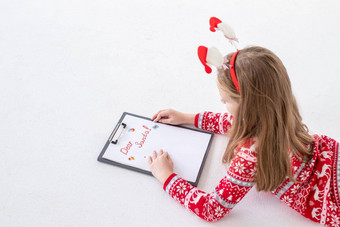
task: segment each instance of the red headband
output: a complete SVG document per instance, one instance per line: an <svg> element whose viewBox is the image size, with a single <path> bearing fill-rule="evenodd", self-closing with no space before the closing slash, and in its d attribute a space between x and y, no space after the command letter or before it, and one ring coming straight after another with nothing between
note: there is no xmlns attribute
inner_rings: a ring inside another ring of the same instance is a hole
<svg viewBox="0 0 340 227"><path fill-rule="evenodd" d="M236 76L235 69L235 61L237 56L240 51L239 49L238 51L233 54L231 59L230 62L230 67L229 67L231 78L232 76L232 80L235 86L239 93L240 93L240 89L238 81Z"/></svg>

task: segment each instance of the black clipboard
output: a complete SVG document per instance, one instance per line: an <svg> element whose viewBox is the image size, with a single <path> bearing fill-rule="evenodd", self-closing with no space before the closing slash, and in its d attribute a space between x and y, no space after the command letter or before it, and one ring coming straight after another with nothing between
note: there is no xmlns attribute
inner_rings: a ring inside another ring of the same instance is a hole
<svg viewBox="0 0 340 227"><path fill-rule="evenodd" d="M107 140L100 154L97 159L100 163L101 162L113 165L131 170L139 172L145 174L153 176L151 172L152 171L146 171L146 170L131 166L127 165L107 159L103 158L103 156L109 146L112 146L116 144L119 139L121 132L126 126L126 125L123 121L125 117L125 116L130 115L134 117L141 118L152 122L153 121L149 118L126 112L124 112ZM214 134L212 132L204 131L203 130L190 128L178 125L170 125L173 127L177 127L189 130L197 131L201 133L205 133L210 135L210 139L206 150L198 173L195 181L193 182L191 181L187 181L192 185L197 187L198 183L200 177L211 145L213 138Z"/></svg>

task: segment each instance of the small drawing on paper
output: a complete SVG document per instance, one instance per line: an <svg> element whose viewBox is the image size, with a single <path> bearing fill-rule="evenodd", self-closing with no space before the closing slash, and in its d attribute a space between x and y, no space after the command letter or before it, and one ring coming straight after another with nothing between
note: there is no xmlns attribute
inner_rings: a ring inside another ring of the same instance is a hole
<svg viewBox="0 0 340 227"><path fill-rule="evenodd" d="M151 128L156 129L160 127L157 125L155 125Z"/></svg>
<svg viewBox="0 0 340 227"><path fill-rule="evenodd" d="M131 128L127 131L130 132L134 132L136 130L133 128Z"/></svg>
<svg viewBox="0 0 340 227"><path fill-rule="evenodd" d="M135 159L132 155L129 159L131 162L131 160L135 160Z"/></svg>

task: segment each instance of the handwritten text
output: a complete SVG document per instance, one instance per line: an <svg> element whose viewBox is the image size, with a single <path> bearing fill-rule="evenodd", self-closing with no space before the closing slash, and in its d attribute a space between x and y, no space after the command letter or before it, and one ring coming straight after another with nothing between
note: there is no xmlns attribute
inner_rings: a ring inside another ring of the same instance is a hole
<svg viewBox="0 0 340 227"><path fill-rule="evenodd" d="M143 125L143 129L144 127L147 131L144 132L146 133L142 133L142 141L138 143L139 142L135 142L136 145L138 145L139 149L140 147L141 149L144 144L148 135L151 130L151 128L150 130L147 126Z"/></svg>
<svg viewBox="0 0 340 227"><path fill-rule="evenodd" d="M120 151L121 152L126 155L127 155L132 146L133 145L131 141L129 141L129 142L125 148L121 148Z"/></svg>

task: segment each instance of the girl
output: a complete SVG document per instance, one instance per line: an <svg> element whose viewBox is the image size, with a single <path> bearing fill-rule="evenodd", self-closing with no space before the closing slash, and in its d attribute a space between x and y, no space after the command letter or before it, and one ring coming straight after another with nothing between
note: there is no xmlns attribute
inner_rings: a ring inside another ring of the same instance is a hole
<svg viewBox="0 0 340 227"><path fill-rule="evenodd" d="M224 114L208 112L203 112L195 115L191 114L186 114L170 109L158 111L151 119L157 122L172 124L193 124L198 128L216 133L227 134L230 139L223 156L223 163L229 164L229 168L225 176L211 193L204 192L194 187L173 172L173 163L168 153L162 150L158 152L154 151L153 156L148 158L148 163L153 174L160 182L167 193L173 198L204 220L211 222L221 219L240 201L256 183L256 190L270 192L289 206L310 220L329 226L339 226L340 222L339 198L340 180L339 143L327 136L309 135L307 127L302 122L296 101L292 93L290 81L285 68L280 59L269 50L261 47L249 47L226 56L227 61L234 59L234 67L237 81L233 80L231 72L228 68L218 68L217 75L217 85L221 98L229 113Z"/></svg>

